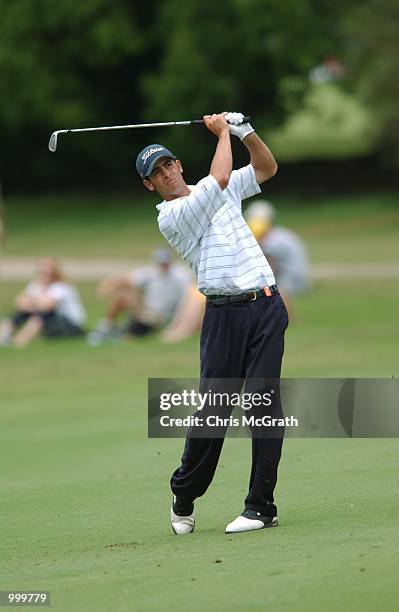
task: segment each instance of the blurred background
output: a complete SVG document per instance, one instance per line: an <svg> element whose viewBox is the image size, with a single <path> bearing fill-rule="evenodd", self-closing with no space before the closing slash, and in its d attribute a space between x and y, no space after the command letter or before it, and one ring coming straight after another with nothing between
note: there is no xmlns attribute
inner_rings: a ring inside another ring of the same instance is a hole
<svg viewBox="0 0 399 612"><path fill-rule="evenodd" d="M389 377L398 375L399 247L399 4L396 0L229 0L155 0L148 2L93 0L0 0L0 178L2 184L0 278L0 320L15 309L15 298L33 277L38 258L57 256L69 281L78 288L87 316L87 332L104 316L106 305L96 292L99 281L110 274L125 273L149 263L153 250L167 246L157 227L156 197L145 192L135 170L136 153L147 143L162 142L182 160L188 184L207 174L215 145L214 138L202 126L61 135L55 155L46 148L51 132L59 129L201 118L204 113L242 110L271 148L280 167L276 177L262 186L263 197L275 207L274 223L294 232L306 249L309 265L309 289L292 298L293 317L287 335L283 375L290 377ZM158 513L159 498L167 499L169 474L181 449L181 441L146 440L147 377L197 377L199 331L181 342L168 345L156 334L134 339L121 338L92 347L84 337L55 341L39 338L22 351L8 345L0 347L0 387L1 449L7 470L2 482L12 552L6 561L10 584L47 584L47 579L71 600L68 609L110 609L127 584L122 562L128 546L148 544L154 564L164 553L153 546L143 509L145 505ZM342 490L346 473L346 492L353 487L348 467L354 459L343 441L296 441L289 442L280 493L295 525L310 508L304 502L316 463L330 472L325 495L344 504L347 521L355 511ZM246 480L247 446L238 439L226 452L224 476ZM361 472L376 447L356 442L357 484L365 480L358 507L369 504L369 474ZM136 598L143 610L155 603L160 584L148 573L137 587ZM299 544L305 576L313 575L312 593L324 588L316 573L326 560L317 555L305 562L307 541ZM379 441L381 452L372 461L375 470L393 466L394 442ZM231 506L242 493L217 483L212 504ZM111 549L113 569L99 588L85 572L87 567L108 568ZM286 596L309 604L306 582L298 580ZM235 168L247 162L244 146L234 141ZM210 590L220 588L214 573L200 564ZM389 503L390 488L382 489L376 472L373 491ZM140 538L127 537L133 511ZM329 570L341 572L340 557L331 553ZM81 593L91 598L92 607L78 607ZM57 534L69 541L68 550L59 551ZM76 567L84 568L81 583L74 582ZM179 609L175 591L169 595L172 609ZM179 600L184 610L185 591L179 583ZM173 584L174 576L165 573L162 584ZM324 517L334 504L325 497ZM368 542L375 523L361 536ZM68 521L62 521L65 504L69 508ZM367 525L357 520L353 532ZM147 478L158 486L147 490ZM271 589L281 578L271 576ZM25 582L20 580L22 557ZM165 518L157 518L159 530Z"/></svg>
<svg viewBox="0 0 399 612"><path fill-rule="evenodd" d="M187 2L154 0L150 3L96 0L78 4L72 0L17 0L13 2L1 1L0 87L2 144L0 162L5 194L74 191L83 188L96 192L135 189L138 183L132 167L136 150L153 139L167 139L192 173L206 172L212 136L200 128L80 135L61 138L59 155L50 155L46 147L50 132L61 128L191 119L222 109L240 109L251 115L259 133L268 140L285 170L272 186L276 190L289 190L285 176L292 178L291 190L310 192L316 187L342 191L397 186L395 164L399 163L398 88L398 8L395 0L339 1L333 4L323 0L230 0L216 4L208 0ZM340 184L326 185L327 178Z"/></svg>
<svg viewBox="0 0 399 612"><path fill-rule="evenodd" d="M46 145L51 131L67 128L190 119L219 110L240 110L251 116L255 128L271 148L279 164L279 173L263 187L263 195L275 208L274 223L292 230L303 242L308 255L312 290L299 297L294 335L301 325L315 324L314 317L300 310L314 307L330 326L337 319L337 306L349 309L343 319L346 326L365 314L369 298L363 287L394 298L398 280L399 194L398 5L392 0L347 1L332 4L322 0L284 1L236 0L220 3L201 1L138 2L91 0L79 5L72 0L17 0L11 3L0 0L2 18L0 48L0 173L3 195L2 214L1 317L9 315L17 291L33 276L38 257L57 257L71 280L80 283L89 317L88 328L94 326L105 307L95 294L96 283L107 274L128 270L149 261L153 250L166 245L157 228L154 196L145 191L133 168L137 151L150 142L164 142L183 161L187 183L194 183L207 173L215 144L213 136L201 126L60 135L58 152L50 153ZM356 371L385 373L380 361L374 363L371 351L362 352L363 365L356 361ZM247 162L246 149L233 139L236 168ZM371 324L379 342L384 341L381 327L388 320L385 311ZM364 308L351 308L344 296L356 290ZM316 306L322 292L329 296L321 307ZM371 337L361 337L367 347Z"/></svg>

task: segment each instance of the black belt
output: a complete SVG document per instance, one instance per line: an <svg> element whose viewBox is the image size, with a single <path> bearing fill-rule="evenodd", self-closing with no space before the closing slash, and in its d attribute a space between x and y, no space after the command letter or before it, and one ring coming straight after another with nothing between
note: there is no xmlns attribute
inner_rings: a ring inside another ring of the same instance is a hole
<svg viewBox="0 0 399 612"><path fill-rule="evenodd" d="M277 285L271 285L273 286L265 287L256 291L251 291L246 293L233 295L210 295L206 296L207 303L211 303L217 305L222 305L228 303L243 302L250 301L254 301L259 298L266 297L270 297L278 293Z"/></svg>

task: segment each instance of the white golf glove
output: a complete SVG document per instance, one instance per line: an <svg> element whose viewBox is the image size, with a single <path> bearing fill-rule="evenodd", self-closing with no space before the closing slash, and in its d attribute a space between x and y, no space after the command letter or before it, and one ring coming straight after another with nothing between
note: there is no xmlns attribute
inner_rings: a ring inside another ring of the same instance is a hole
<svg viewBox="0 0 399 612"><path fill-rule="evenodd" d="M243 123L244 115L238 112L230 112L225 115L226 120L229 124L229 129L230 133L238 137L242 141L250 134L254 132L253 127L248 123Z"/></svg>

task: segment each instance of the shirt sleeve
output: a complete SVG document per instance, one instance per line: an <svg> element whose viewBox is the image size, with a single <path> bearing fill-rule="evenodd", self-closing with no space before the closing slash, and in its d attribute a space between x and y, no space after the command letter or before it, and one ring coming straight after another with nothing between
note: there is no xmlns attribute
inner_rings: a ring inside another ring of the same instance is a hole
<svg viewBox="0 0 399 612"><path fill-rule="evenodd" d="M218 210L226 203L226 201L223 191L214 177L210 175L200 181L189 195L174 201L170 208L161 228L162 233L166 233L171 229L192 240L199 241Z"/></svg>
<svg viewBox="0 0 399 612"><path fill-rule="evenodd" d="M249 164L240 169L232 171L226 191L230 193L233 196L238 194L241 200L246 199L262 192L256 180L255 173L253 165Z"/></svg>

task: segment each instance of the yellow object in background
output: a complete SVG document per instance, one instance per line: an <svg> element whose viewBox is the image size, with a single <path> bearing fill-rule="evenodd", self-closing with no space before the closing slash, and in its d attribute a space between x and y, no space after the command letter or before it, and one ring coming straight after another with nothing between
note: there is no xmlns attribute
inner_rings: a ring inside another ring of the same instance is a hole
<svg viewBox="0 0 399 612"><path fill-rule="evenodd" d="M271 225L271 221L269 220L258 218L252 218L248 221L248 225L254 236L257 241L261 240L264 236L270 229Z"/></svg>

